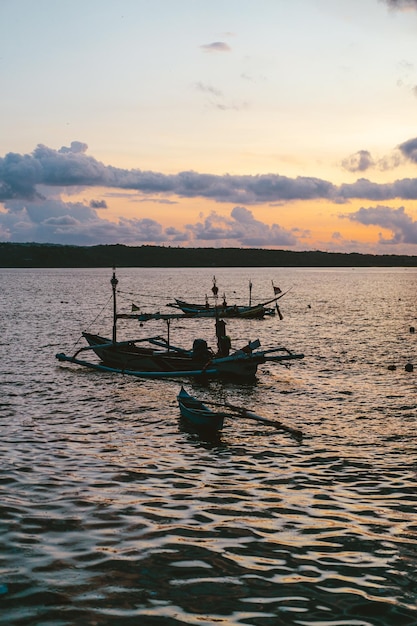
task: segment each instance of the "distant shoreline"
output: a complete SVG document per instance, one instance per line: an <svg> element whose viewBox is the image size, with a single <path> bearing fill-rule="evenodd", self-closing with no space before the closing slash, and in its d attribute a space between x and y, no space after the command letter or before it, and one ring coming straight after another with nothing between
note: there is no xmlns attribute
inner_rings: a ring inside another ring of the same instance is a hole
<svg viewBox="0 0 417 626"><path fill-rule="evenodd" d="M315 251L298 252L285 250L228 248L187 248L143 245L135 247L119 244L113 245L79 246L49 244L0 242L0 268L69 268L118 267L257 267L417 267L417 256L401 255L378 255L355 253L342 253Z"/></svg>

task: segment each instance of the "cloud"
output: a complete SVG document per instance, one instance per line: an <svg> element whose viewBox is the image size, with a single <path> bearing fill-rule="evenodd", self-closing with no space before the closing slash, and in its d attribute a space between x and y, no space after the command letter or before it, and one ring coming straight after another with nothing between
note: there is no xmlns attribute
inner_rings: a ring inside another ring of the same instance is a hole
<svg viewBox="0 0 417 626"><path fill-rule="evenodd" d="M399 149L391 154L376 160L372 157L370 152L366 150L360 150L341 161L342 167L346 170L353 173L366 171L373 168L383 171L391 170L399 166L404 160L403 155Z"/></svg>
<svg viewBox="0 0 417 626"><path fill-rule="evenodd" d="M215 105L217 109L224 111L240 111L248 108L249 106L248 102L246 101L242 101L240 102L220 103L220 102Z"/></svg>
<svg viewBox="0 0 417 626"><path fill-rule="evenodd" d="M337 186L326 180L304 176L291 178L277 174L245 175L214 175L187 171L169 175L152 171L126 170L105 165L85 153L88 147L80 142L72 142L71 148L51 149L43 145L38 145L32 154L21 155L10 152L0 159L0 203L15 200L38 202L62 191L79 193L82 189L98 187L112 190L137 191L136 201L146 198L161 202L173 202L173 196L185 198L205 198L214 202L250 205L280 203L301 200L329 200L335 203L357 198L381 201L397 198L417 199L417 178L409 178L381 184L362 178L353 183L347 183ZM345 162L353 170L368 167L373 161L368 151L362 149ZM411 139L399 145L398 153L401 157L417 163L417 139ZM390 163L388 157L377 162L380 167L388 168ZM105 208L95 205L93 200L92 208ZM130 195L131 202L136 197Z"/></svg>
<svg viewBox="0 0 417 626"><path fill-rule="evenodd" d="M207 85L203 83L199 82L198 81L195 85L196 89L204 93L207 93L214 96L218 97L222 97L223 95L222 91L210 85Z"/></svg>
<svg viewBox="0 0 417 626"><path fill-rule="evenodd" d="M12 200L6 204L6 213L0 213L0 231L5 239L17 242L31 242L83 245L122 243L134 245L151 241L155 243L163 243L166 239L166 235L161 225L152 219L130 219L122 218L116 223L100 218L95 209L80 202L74 203L53 199L29 202Z"/></svg>
<svg viewBox="0 0 417 626"><path fill-rule="evenodd" d="M86 146L79 142L73 142L70 148L61 148L58 152L39 144L31 155L21 155L9 152L5 157L0 159L0 201L16 198L35 199L40 197L36 185L59 186L72 186L76 185L87 186L99 185L101 181L107 180L106 187L115 176L113 168L108 168L85 154ZM82 150L81 146L85 146Z"/></svg>
<svg viewBox="0 0 417 626"><path fill-rule="evenodd" d="M220 202L250 204L287 200L328 198L335 195L336 189L330 182L310 177L298 177L294 179L276 174L232 176L227 174L223 176L186 171L173 175L166 175L158 172L135 170L126 170L105 165L87 154L85 145L74 141L71 148L51 149L43 145L38 145L31 155L22 155L11 153L0 159L0 202L13 199L36 200L41 198L40 188L68 188L101 187L116 189L135 190L144 195L175 195L188 198L201 197Z"/></svg>
<svg viewBox="0 0 417 626"><path fill-rule="evenodd" d="M253 247L272 246L294 246L305 233L296 229L288 231L275 224L270 226L255 219L252 212L243 207L235 207L231 212L230 217L224 217L212 212L204 221L186 225L182 230L170 226L166 228L156 221L148 218L136 219L120 218L116 223L101 218L93 207L82 203L64 202L58 199L27 202L13 200L6 203L6 212L0 212L0 233L3 239L18 242L30 242L84 245L123 243L127 245L154 244L191 243L195 241L220 245L227 241L229 245Z"/></svg>
<svg viewBox="0 0 417 626"><path fill-rule="evenodd" d="M376 163L379 170L384 171L388 171L394 169L402 164L404 160L397 150L391 154L381 158Z"/></svg>
<svg viewBox="0 0 417 626"><path fill-rule="evenodd" d="M378 206L367 208L362 207L356 212L345 216L350 220L365 225L374 225L379 226L392 232L392 239L385 239L381 233L378 240L383 244L417 244L417 221L413 221L411 217L405 213L404 206L397 209L384 206Z"/></svg>
<svg viewBox="0 0 417 626"><path fill-rule="evenodd" d="M72 142L71 146L54 150L39 144L32 154L23 155L10 153L0 160L0 238L24 243L30 241L87 245L99 243L124 243L128 245L146 243L199 242L255 247L296 246L310 235L297 227L287 230L276 224L268 225L256 219L247 207L259 204L274 206L295 201L327 200L335 203L346 203L353 199L365 199L379 203L397 198L417 200L417 177L379 184L362 177L352 183L336 186L326 180L303 176L291 178L277 174L247 175L213 175L187 171L172 175L149 171L127 170L105 165L87 154L87 145L81 142ZM121 219L116 222L104 219L98 213L108 207L105 199L92 199L90 203L62 201L61 194L79 193L86 188L106 189L106 197L126 195L128 201L142 202L175 203L178 198L204 198L215 203L227 203L235 206L228 217L212 211L208 217L199 217L195 224L189 224L182 229L166 228L152 219ZM362 209L348 218L363 224L377 224L394 232L391 240L380 238L382 242L416 244L415 225L403 210ZM397 150L400 157L417 164L417 139L413 138L402 143ZM348 166L354 170L368 167L374 161L368 151L362 150L351 156Z"/></svg>
<svg viewBox="0 0 417 626"><path fill-rule="evenodd" d="M365 150L360 150L342 161L342 167L347 170L351 172L361 172L365 171L374 165L374 162L369 151Z"/></svg>
<svg viewBox="0 0 417 626"><path fill-rule="evenodd" d="M362 178L351 184L342 184L339 188L338 193L338 197L345 200L352 199L366 199L379 201L399 198L406 199L417 199L417 179L404 179L395 181L391 183L381 184L371 182L367 179Z"/></svg>
<svg viewBox="0 0 417 626"><path fill-rule="evenodd" d="M199 47L205 52L211 53L216 52L228 52L232 51L228 44L224 42L217 41L209 44L205 44Z"/></svg>
<svg viewBox="0 0 417 626"><path fill-rule="evenodd" d="M165 232L169 240L169 243L183 243L189 241L189 233L185 232L173 227L169 227L165 229Z"/></svg>
<svg viewBox="0 0 417 626"><path fill-rule="evenodd" d="M382 0L392 9L397 9L401 11L417 9L417 0Z"/></svg>
<svg viewBox="0 0 417 626"><path fill-rule="evenodd" d="M230 218L218 215L216 212L212 212L205 220L194 225L188 225L187 229L191 231L195 239L208 241L213 240L232 240L243 246L250 247L279 246L293 246L297 243L297 239L293 232L283 229L277 223L270 226L255 219L251 211L241 206L235 206L232 211Z"/></svg>
<svg viewBox="0 0 417 626"><path fill-rule="evenodd" d="M107 204L105 200L91 200L90 203L90 207L96 209L105 209L107 208Z"/></svg>
<svg viewBox="0 0 417 626"><path fill-rule="evenodd" d="M236 102L235 101L229 102L226 99L222 91L210 85L199 82L195 83L195 88L199 91L203 93L208 96L208 101L209 105L216 109L223 110L235 110L239 111L248 108L248 104L246 101Z"/></svg>
<svg viewBox="0 0 417 626"><path fill-rule="evenodd" d="M88 145L84 143L76 141L73 141L70 147L62 147L59 152L64 153L74 153L72 154L84 153L88 150Z"/></svg>
<svg viewBox="0 0 417 626"><path fill-rule="evenodd" d="M403 156L412 162L417 163L417 138L414 138L406 141L399 145L399 149Z"/></svg>
<svg viewBox="0 0 417 626"><path fill-rule="evenodd" d="M139 198L129 195L128 194L127 199L132 202L147 203L153 202L152 203L164 205L175 205L179 202L175 200L171 200L167 198L154 198L150 197L144 198L137 199Z"/></svg>

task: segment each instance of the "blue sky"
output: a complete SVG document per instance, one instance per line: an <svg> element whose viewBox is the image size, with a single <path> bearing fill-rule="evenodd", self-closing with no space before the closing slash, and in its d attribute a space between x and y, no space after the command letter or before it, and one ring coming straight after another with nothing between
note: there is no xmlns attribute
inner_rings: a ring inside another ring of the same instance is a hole
<svg viewBox="0 0 417 626"><path fill-rule="evenodd" d="M0 10L0 240L81 244L112 243L196 246L227 246L417 254L417 0L210 0L0 0Z"/></svg>

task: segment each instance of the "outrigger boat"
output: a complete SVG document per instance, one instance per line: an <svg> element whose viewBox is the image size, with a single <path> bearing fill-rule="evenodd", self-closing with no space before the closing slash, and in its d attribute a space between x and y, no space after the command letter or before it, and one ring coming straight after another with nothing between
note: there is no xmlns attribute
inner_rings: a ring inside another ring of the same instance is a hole
<svg viewBox="0 0 417 626"><path fill-rule="evenodd" d="M192 317L210 317L258 319L262 319L267 316L274 316L276 311L282 320L282 317L277 302L281 298L286 294L273 285L275 296L264 302L252 305L251 298L252 282L249 283L250 296L248 305L239 305L235 304L231 305L227 304L225 294L222 302L218 304L218 288L216 282L216 277L213 277L213 285L212 290L215 302L215 305L210 305L207 294L204 304L191 303L180 299L175 298L175 302L166 305L180 310L186 315ZM267 306L275 302L275 307Z"/></svg>
<svg viewBox="0 0 417 626"><path fill-rule="evenodd" d="M270 362L284 362L303 358L304 354L296 354L283 347L259 350L260 344L259 340L252 341L240 349L231 351L225 335L225 324L221 319L216 320L216 332L218 343L218 350L215 354L208 346L204 339L196 338L191 349L186 349L171 345L169 337L169 328L171 319L186 318L184 314L171 315L159 314L117 314L116 291L118 280L114 270L111 282L113 297L113 327L111 339L86 332L81 333L88 345L80 348L71 356L61 352L55 355L60 362L68 362L104 372L115 372L145 378L196 377L249 380L255 379L259 364ZM159 336L123 341L117 341L117 319L134 319L140 321L152 319L166 320L168 328L168 339ZM99 362L87 361L79 356L87 351L91 351L99 357Z"/></svg>
<svg viewBox="0 0 417 626"><path fill-rule="evenodd" d="M274 316L276 312L275 308L266 306L279 298L275 298L267 302L249 306L237 305L232 306L221 304L217 306L211 306L203 304L189 303L183 300L175 299L175 303L169 303L168 306L180 309L187 315L191 317L209 317L213 318L217 317L230 318L262 319L266 316Z"/></svg>

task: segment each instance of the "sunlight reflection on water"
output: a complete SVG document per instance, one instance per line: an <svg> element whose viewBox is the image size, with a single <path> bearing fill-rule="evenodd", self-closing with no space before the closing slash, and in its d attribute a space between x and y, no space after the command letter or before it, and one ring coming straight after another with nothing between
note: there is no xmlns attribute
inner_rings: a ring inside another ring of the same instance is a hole
<svg viewBox="0 0 417 626"><path fill-rule="evenodd" d="M304 431L301 446L288 435L250 421L227 420L220 440L206 441L181 428L176 400L179 381L141 381L59 365L53 355L59 351L70 352L84 327L96 320L91 329L108 334L110 318L107 314L101 329L99 315L109 300L109 273L105 270L4 270L1 277L4 294L0 415L1 430L0 520L3 542L0 585L0 624L187 624L349 626L409 625L417 621L416 579L417 395L416 376L403 368L416 359L416 337L408 329L416 323L415 297L417 278L416 269L351 269L215 268L219 288L246 302L248 277L254 284L253 299L269 299L272 281L290 291L280 302L284 320L228 321L228 330L236 347L258 337L264 347L280 344L307 355L289 369L269 364L261 368L256 384L249 385L213 382L206 386L188 381L185 386L196 395L245 406ZM198 301L211 287L212 272L202 269L172 270L128 268L118 271L121 306L129 307L132 299L147 311L159 309L178 296ZM212 321L172 324L176 344L189 346L197 333L216 344ZM154 322L145 327L121 325L120 334L160 334L162 329Z"/></svg>

